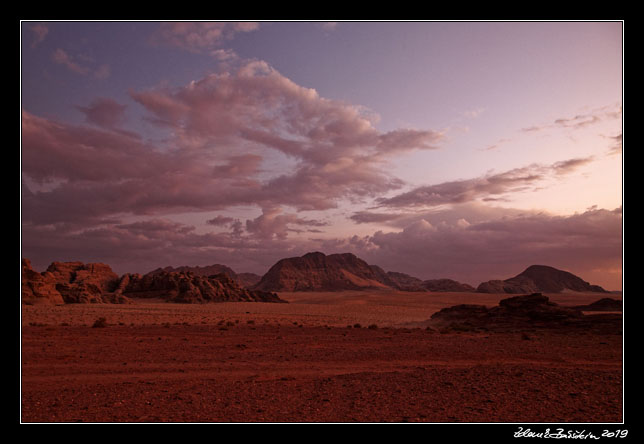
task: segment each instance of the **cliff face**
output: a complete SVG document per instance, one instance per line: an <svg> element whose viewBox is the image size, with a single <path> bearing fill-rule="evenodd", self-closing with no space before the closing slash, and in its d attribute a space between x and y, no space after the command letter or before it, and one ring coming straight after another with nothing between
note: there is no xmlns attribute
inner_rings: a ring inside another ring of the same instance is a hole
<svg viewBox="0 0 644 444"><path fill-rule="evenodd" d="M607 293L601 286L592 285L571 273L547 266L541 265L532 265L515 277L504 280L494 280L481 283L477 289L478 292L489 293L505 293L514 294L539 292L550 293L557 293L567 290L583 292L596 292Z"/></svg>

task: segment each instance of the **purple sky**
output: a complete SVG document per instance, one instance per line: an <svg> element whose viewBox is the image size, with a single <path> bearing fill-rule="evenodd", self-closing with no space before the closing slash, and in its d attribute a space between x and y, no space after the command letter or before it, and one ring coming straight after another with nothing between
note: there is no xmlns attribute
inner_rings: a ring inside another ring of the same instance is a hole
<svg viewBox="0 0 644 444"><path fill-rule="evenodd" d="M160 266L225 264L240 272L264 273L276 260L313 251L354 253L371 263L426 279L449 278L475 285L487 279L512 277L533 263L563 268L607 289L622 289L622 22L334 22L21 22L22 189L22 253L40 270L56 259L108 263L117 273L146 272Z"/></svg>

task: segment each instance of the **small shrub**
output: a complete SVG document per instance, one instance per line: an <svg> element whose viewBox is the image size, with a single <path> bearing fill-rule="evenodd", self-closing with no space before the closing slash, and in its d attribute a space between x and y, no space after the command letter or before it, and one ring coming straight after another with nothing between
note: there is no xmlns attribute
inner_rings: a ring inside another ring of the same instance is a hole
<svg viewBox="0 0 644 444"><path fill-rule="evenodd" d="M107 323L106 318L102 317L96 320L92 326L92 328L103 328L107 327L108 324Z"/></svg>
<svg viewBox="0 0 644 444"><path fill-rule="evenodd" d="M368 326L368 329L378 329L378 326L376 324L372 324Z"/></svg>
<svg viewBox="0 0 644 444"><path fill-rule="evenodd" d="M357 328L357 329L361 328L361 324L357 323L353 325L353 328Z"/></svg>

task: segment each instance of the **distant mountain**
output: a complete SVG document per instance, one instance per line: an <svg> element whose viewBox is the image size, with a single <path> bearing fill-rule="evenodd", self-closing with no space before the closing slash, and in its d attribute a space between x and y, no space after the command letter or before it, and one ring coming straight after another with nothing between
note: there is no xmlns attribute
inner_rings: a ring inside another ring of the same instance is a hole
<svg viewBox="0 0 644 444"><path fill-rule="evenodd" d="M265 291L329 291L375 289L392 289L404 291L474 291L473 287L447 279L425 281L400 272L387 272L378 266L369 264L351 253L336 254L326 255L320 252L312 252L300 257L285 258L279 261L264 275L259 283L253 288Z"/></svg>
<svg viewBox="0 0 644 444"><path fill-rule="evenodd" d="M432 280L427 280L422 282L422 287L428 291L437 292L475 292L476 290L471 286L467 284L460 283L456 281L449 279L434 279Z"/></svg>
<svg viewBox="0 0 644 444"><path fill-rule="evenodd" d="M237 277L236 280L240 286L245 288L249 288L259 283L262 277L262 276L258 275L254 273L249 273L237 273Z"/></svg>
<svg viewBox="0 0 644 444"><path fill-rule="evenodd" d="M254 288L263 291L328 291L374 289L386 289L391 287L384 282L387 278L387 274L378 267L372 267L363 260L350 253L326 255L320 252L312 252L300 257L285 258L273 265Z"/></svg>
<svg viewBox="0 0 644 444"><path fill-rule="evenodd" d="M477 288L477 292L488 293L508 293L512 294L541 292L544 293L559 293L565 290L584 292L593 292L608 293L601 287L596 285L592 285L571 273L548 266L542 265L532 265L515 277L504 280L493 280L481 283Z"/></svg>

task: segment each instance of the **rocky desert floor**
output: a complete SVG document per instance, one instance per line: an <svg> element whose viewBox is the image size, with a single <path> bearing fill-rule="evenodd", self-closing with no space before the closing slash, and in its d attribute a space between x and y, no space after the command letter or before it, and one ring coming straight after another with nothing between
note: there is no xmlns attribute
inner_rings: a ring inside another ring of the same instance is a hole
<svg viewBox="0 0 644 444"><path fill-rule="evenodd" d="M279 293L289 304L253 303L173 304L147 300L128 305L76 304L57 306L21 306L21 422L80 422L287 422L562 423L619 423L623 421L622 334L539 329L507 332L438 331L425 328L425 321L438 310L455 304L474 303L493 306L508 295L453 293L345 292L337 293ZM560 305L581 305L601 298L596 294L567 293L547 296ZM104 327L93 327L100 317L105 319Z"/></svg>

